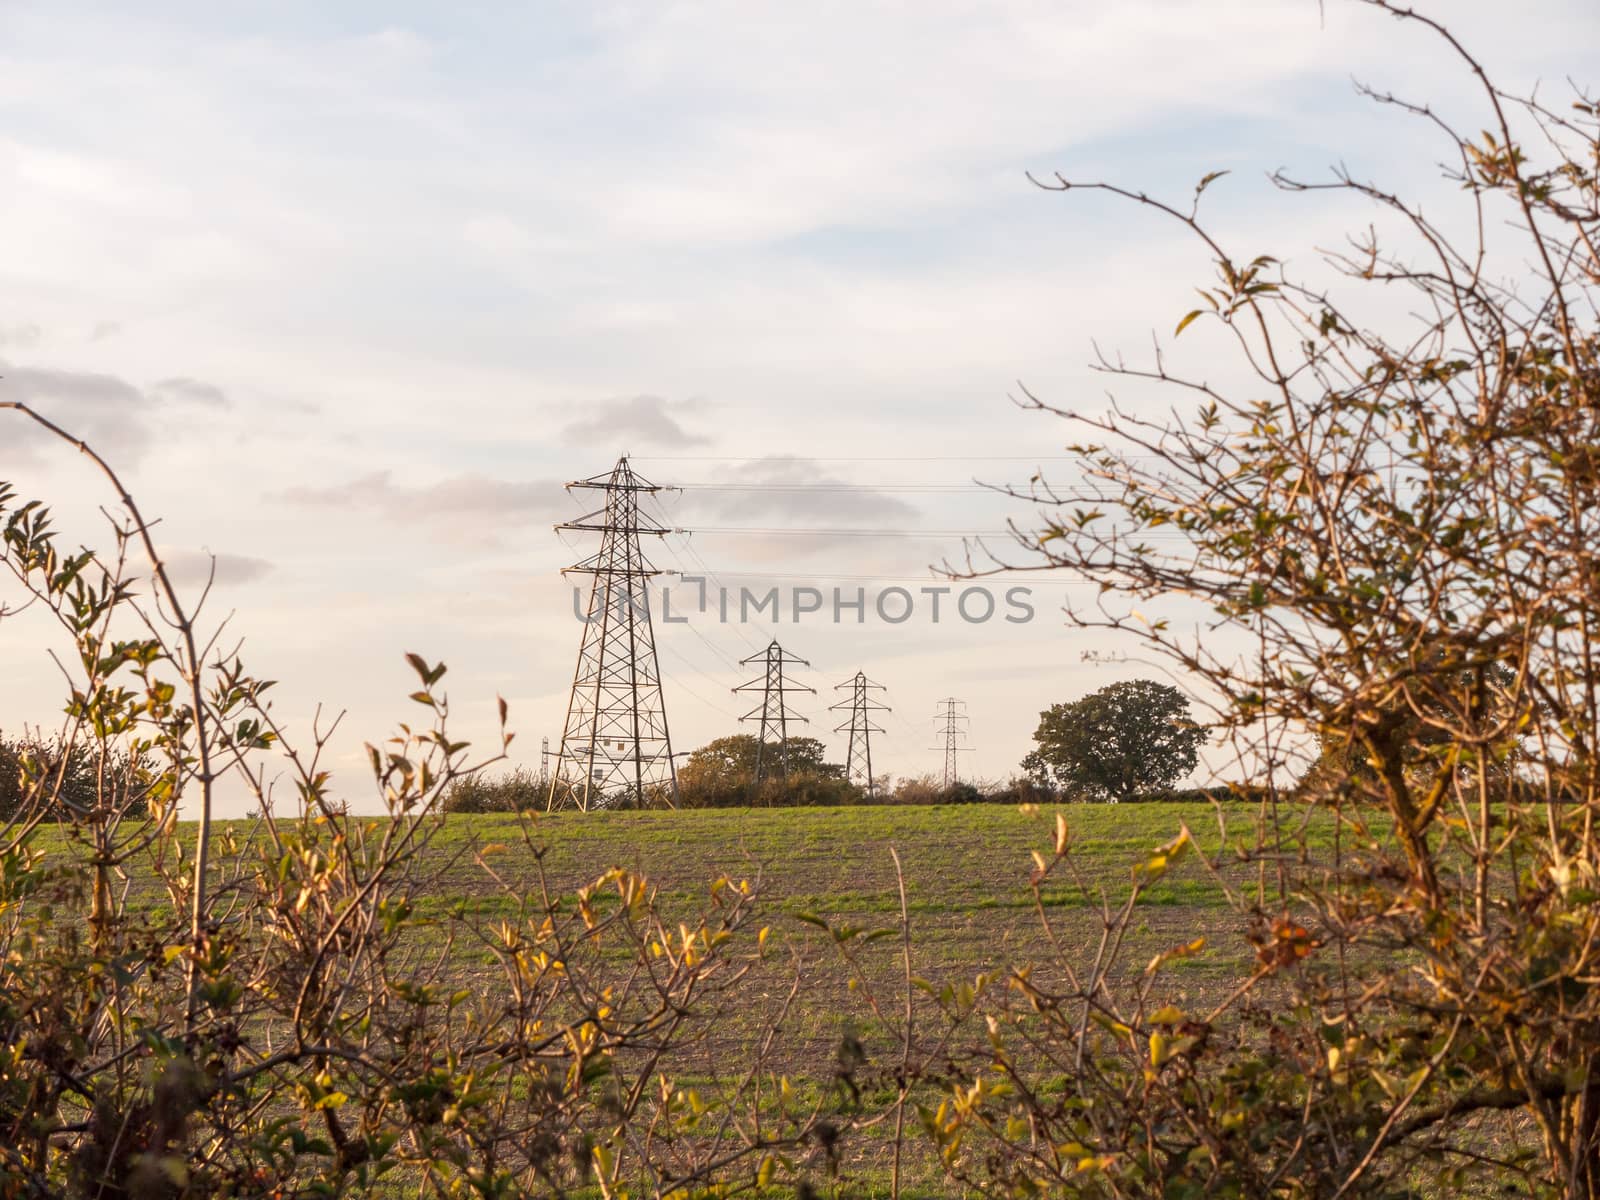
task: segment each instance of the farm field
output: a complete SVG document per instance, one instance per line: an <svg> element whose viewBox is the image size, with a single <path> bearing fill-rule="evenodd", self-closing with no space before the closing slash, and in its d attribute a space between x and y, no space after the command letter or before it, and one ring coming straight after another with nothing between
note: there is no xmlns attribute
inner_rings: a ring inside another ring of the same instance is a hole
<svg viewBox="0 0 1600 1200"><path fill-rule="evenodd" d="M1034 849L1049 854L1055 809L1031 815L1004 805L567 813L530 817L448 815L430 845L429 856L448 861L435 891L420 902L440 915L462 905L487 923L515 913L514 893L539 887L539 867L552 891L568 894L615 866L639 872L651 882L668 923L703 911L716 879L749 880L758 894L757 923L769 927L768 955L741 987L738 1004L715 1021L713 1032L662 1065L678 1080L714 1090L778 1027L762 1055L766 1069L825 1102L832 1100L844 1040L860 1042L865 1077L897 1052L897 1043L872 1010L869 995L894 1011L904 1002L904 964L898 935L856 944L848 960L815 921L899 933L900 900L893 850L904 874L912 972L937 989L1031 964L1043 979L1061 976L1028 884ZM1064 805L1083 885L1052 881L1042 896L1062 954L1081 969L1091 961L1102 929L1098 890L1115 903L1127 894L1132 867L1187 826L1209 857L1224 845L1254 843L1256 809L1247 804ZM1207 952L1174 964L1167 988L1172 1001L1198 1007L1225 994L1249 970L1253 953L1239 916L1193 854L1148 888L1122 960L1124 972L1139 973L1154 954L1205 935ZM846 1194L874 1194L883 1188L889 1154L887 1126L865 1124L842 1141L838 1179ZM937 1167L914 1133L908 1177L929 1195L948 1194ZM493 958L456 947L459 976L477 990L498 986ZM1236 887L1252 888L1256 875L1236 867L1222 876ZM1307 849L1315 856L1329 828L1323 821L1312 827ZM869 1093L862 1111L893 1096Z"/></svg>
<svg viewBox="0 0 1600 1200"><path fill-rule="evenodd" d="M503 846L487 859L504 882L531 888L537 879L531 843L543 847L542 864L550 886L567 893L614 866L638 871L654 883L663 912L688 919L705 905L713 879L749 879L758 892L758 922L770 926L775 952L748 980L739 1007L718 1023L716 1034L669 1065L680 1077L714 1086L728 1065L750 1062L755 1045L782 1015L780 1034L767 1052L768 1067L816 1095L832 1088L843 1038L859 1039L870 1069L897 1050L866 998L869 993L893 1010L904 1001L904 966L900 938L886 936L860 948L849 961L810 917L867 931L898 929L901 902L892 849L899 857L905 883L912 971L938 988L972 982L976 976L1033 964L1042 978L1060 977L1028 883L1034 849L1049 855L1056 810L1066 816L1084 889L1062 880L1046 887L1042 897L1062 953L1081 970L1093 959L1103 925L1096 891L1115 902L1126 896L1134 865L1187 827L1209 858L1229 844L1254 844L1256 813L1254 805L1156 804L1070 805L1032 815L998 805L735 810L447 817L429 852L452 859L432 906L475 905L486 917L511 904L474 860L474 847ZM1243 923L1196 855L1189 856L1147 889L1122 961L1124 972L1138 973L1154 954L1205 935L1207 952L1172 965L1167 994L1174 1002L1199 1008L1222 997L1250 968L1253 955ZM882 1125L861 1130L845 1141L840 1168L847 1194L875 1194L887 1178L888 1130ZM948 1194L930 1153L914 1135L909 1178L929 1195ZM1308 829L1307 851L1315 858L1332 827L1320 818ZM1233 886L1254 890L1255 867L1221 872ZM795 1005L782 1013L783 1000L799 975Z"/></svg>
<svg viewBox="0 0 1600 1200"><path fill-rule="evenodd" d="M1060 978L1059 954L1081 970L1092 960L1102 931L1101 896L1115 904L1127 895L1133 866L1187 827L1208 858L1225 845L1254 845L1257 809L1249 804L1152 803L1121 805L1067 805L1031 813L1000 805L745 809L450 816L430 817L409 948L420 968L444 956L450 985L490 1002L507 981L491 946L501 921L517 926L522 899L541 889L567 898L614 867L646 877L668 928L695 921L709 907L716 880L748 881L756 896L754 925L766 927L765 953L723 1008L659 1066L677 1084L715 1093L758 1058L764 1073L789 1079L803 1099L845 1111L838 1160L830 1166L811 1153L804 1169L839 1195L883 1192L889 1153L888 1127L865 1119L892 1099L879 1072L898 1051L897 1038L873 1010L872 999L898 1013L906 994L897 854L904 882L911 972L937 990L1030 965L1041 979ZM1193 853L1146 889L1118 973L1139 973L1154 954L1204 935L1206 952L1173 964L1165 996L1197 1008L1229 991L1251 966L1244 921ZM1077 881L1059 872L1040 893L1057 945L1043 927L1029 882L1035 850L1049 855L1058 810L1072 832ZM948 1184L914 1131L902 1179L927 1195L943 1195ZM839 1084L840 1048L848 1040L860 1045L862 1096L845 1106ZM848 958L818 922L886 933L850 942ZM152 878L132 879L132 908L165 906ZM1218 872L1230 885L1253 895L1258 868L1233 865ZM258 831L254 821L220 822L219 845L248 840ZM1320 816L1308 828L1305 851L1316 860L1332 826ZM918 994L919 1036L933 1036L939 1024L931 1001ZM42 843L66 850L55 830Z"/></svg>
<svg viewBox="0 0 1600 1200"><path fill-rule="evenodd" d="M686 919L703 908L716 879L749 880L758 895L760 921L811 964L818 986L834 967L809 916L871 930L899 926L901 901L893 853L898 855L904 880L915 970L923 976L975 974L1034 961L1050 950L1028 882L1035 850L1048 853L1056 810L1069 821L1082 885L1060 875L1043 892L1044 905L1068 954L1081 947L1091 956L1101 928L1099 893L1116 902L1127 894L1132 867L1187 826L1206 855L1215 858L1225 838L1235 846L1254 842L1255 807L1232 804L1220 810L1208 804L1156 804L1072 805L1031 815L1000 805L750 809L540 814L534 817L447 815L428 852L450 861L424 905L439 910L466 904L480 916L510 915L515 902L476 860L476 851L491 845L493 871L512 892L536 887L535 845L549 887L568 893L614 866L636 871L651 881L664 915ZM1251 953L1223 892L1194 855L1144 890L1138 943L1126 955L1140 965L1173 941L1208 934L1214 949L1184 965L1198 979L1230 974ZM1256 875L1236 868L1222 873L1235 887L1252 887ZM1314 854L1327 826L1318 825L1307 847ZM881 952L900 970L898 945ZM827 1021L820 1012L809 1025L823 1035Z"/></svg>

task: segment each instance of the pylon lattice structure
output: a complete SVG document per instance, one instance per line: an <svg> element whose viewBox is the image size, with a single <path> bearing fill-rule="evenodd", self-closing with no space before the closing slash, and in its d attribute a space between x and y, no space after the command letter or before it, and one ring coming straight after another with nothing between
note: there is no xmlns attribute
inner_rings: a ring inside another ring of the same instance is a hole
<svg viewBox="0 0 1600 1200"><path fill-rule="evenodd" d="M775 774L779 778L787 778L789 762L788 749L788 726L793 720L809 724L809 719L791 713L787 704L787 695L801 692L815 694L815 689L789 681L784 670L787 666L797 664L809 667L808 661L787 654L775 639L763 652L741 660L740 665L764 664L764 676L731 689L736 693L762 692L760 705L741 717L740 721L760 721L754 772L754 785L758 788L764 779Z"/></svg>
<svg viewBox="0 0 1600 1200"><path fill-rule="evenodd" d="M610 473L568 483L566 488L604 491L605 507L555 529L601 533L599 552L562 572L591 574L592 584L561 744L549 782L548 809L575 807L582 810L621 805L676 807L677 784L650 612L648 581L658 573L640 550L641 536L662 536L669 531L640 510L640 497L663 490L634 473L625 454Z"/></svg>
<svg viewBox="0 0 1600 1200"><path fill-rule="evenodd" d="M943 746L931 749L944 749L944 788L948 790L959 781L958 753L970 752L971 748L958 743L968 735L962 725L970 719L958 709L964 709L965 702L952 697L938 701L940 707L933 719L939 723L935 733L943 736Z"/></svg>
<svg viewBox="0 0 1600 1200"><path fill-rule="evenodd" d="M870 692L884 690L883 685L872 682L859 670L852 679L836 685L835 690L851 688L851 699L830 706L830 711L849 710L849 718L836 727L834 732L849 731L849 748L847 758L847 780L865 789L870 799L876 797L876 784L872 769L871 748L871 734L885 731L871 721L871 713L892 711L889 707L871 699Z"/></svg>

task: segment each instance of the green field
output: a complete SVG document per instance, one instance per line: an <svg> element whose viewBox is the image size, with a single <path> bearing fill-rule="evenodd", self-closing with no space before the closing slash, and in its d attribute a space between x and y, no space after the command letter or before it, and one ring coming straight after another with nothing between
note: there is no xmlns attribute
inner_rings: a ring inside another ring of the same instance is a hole
<svg viewBox="0 0 1600 1200"><path fill-rule="evenodd" d="M716 1093L759 1058L762 1075L791 1080L798 1094L841 1114L837 1162L804 1155L800 1169L834 1195L884 1194L891 1144L888 1125L870 1119L895 1097L885 1078L901 1046L871 1001L898 1014L906 999L901 883L909 929L910 972L936 992L1029 965L1041 980L1063 980L1063 958L1080 970L1092 960L1104 927L1102 903L1119 904L1128 893L1135 866L1187 827L1216 874L1192 853L1144 891L1115 973L1137 976L1155 954L1204 935L1206 951L1173 964L1163 983L1164 1000L1201 1009L1227 993L1251 968L1254 950L1245 937L1245 918L1224 892L1224 882L1248 905L1265 877L1232 851L1256 846L1258 810L1248 804L1155 803L1127 805L1071 805L1031 813L1000 805L653 811L426 817L429 841L417 866L420 880L407 950L420 969L443 960L449 984L490 1002L507 983L492 949L496 927L526 919L522 901L542 888L567 898L614 866L646 877L669 930L707 910L717 879L748 880L756 898L756 926L766 926L765 951L733 996L658 1066L678 1084ZM930 1150L913 1130L902 1172L910 1194L947 1195L947 1185ZM1058 868L1036 898L1030 884L1035 851L1050 855L1058 810L1071 830L1075 876ZM846 1103L837 1077L843 1040L862 1046L861 1095ZM256 835L254 823L235 820L219 826L218 871L225 878L231 869L224 844ZM131 906L159 912L168 902L150 878L132 880ZM939 1006L919 991L917 1037L937 1037ZM1332 826L1324 815L1311 822L1303 849L1314 860L1325 847ZM893 935L849 941L847 955L821 923Z"/></svg>
<svg viewBox="0 0 1600 1200"><path fill-rule="evenodd" d="M1033 850L1049 852L1055 809L1030 816L1005 805L570 813L533 816L447 816L430 852L451 858L440 891L424 902L440 910L465 903L486 917L513 903L486 875L470 853L475 846L498 845L492 863L503 880L532 887L536 877L527 838L544 848L543 867L553 886L567 892L614 866L636 870L651 880L664 911L687 914L702 907L716 878L748 879L757 890L765 921L792 943L815 950L806 914L871 928L899 925L901 907L893 850L901 862L915 958L920 973L973 972L1029 962L1047 948L1029 882ZM1101 895L1118 901L1128 892L1132 866L1187 825L1200 848L1215 859L1224 846L1218 809L1205 803L1064 806L1085 888L1060 875L1042 893L1047 912L1069 944L1099 938ZM1224 894L1194 856L1144 891L1140 935L1154 949L1234 922ZM1225 806L1229 844L1254 845L1255 813L1252 806ZM1211 966L1220 971L1235 965L1249 948L1242 938L1218 937ZM1256 876L1235 870L1223 874L1237 887L1250 888ZM1189 969L1208 974L1203 958Z"/></svg>
<svg viewBox="0 0 1600 1200"><path fill-rule="evenodd" d="M1033 850L1049 853L1056 809L1030 815L1007 806L971 806L570 813L533 817L447 816L429 852L451 860L441 888L423 902L440 914L463 904L480 917L510 916L514 903L474 859L475 848L497 846L488 861L513 890L536 887L535 844L549 882L567 892L615 866L636 870L653 882L662 911L687 918L705 906L713 879L749 879L758 892L760 921L772 928L769 959L746 983L739 1007L718 1023L715 1036L683 1050L669 1066L677 1078L713 1084L750 1056L798 975L799 999L783 1020L767 1064L815 1095L830 1089L842 1036L857 1035L875 1064L896 1050L865 1000L868 991L897 1006L905 994L900 938L875 940L850 961L809 917L870 930L899 928L900 896L892 848L903 866L913 972L938 987L1033 963L1048 976L1061 974L1029 885ZM1043 889L1043 906L1062 951L1080 967L1092 959L1103 926L1100 897L1119 902L1128 892L1133 866L1187 826L1209 858L1225 858L1223 818L1229 845L1254 846L1257 809L1248 805L1142 804L1066 806L1083 887L1063 879ZM1193 854L1147 890L1123 955L1121 973L1139 973L1155 953L1204 934L1207 952L1173 965L1169 998L1198 1006L1227 992L1250 967L1253 949L1244 937L1244 922ZM850 1137L840 1163L851 1194L872 1194L886 1175L887 1129L878 1125ZM927 1194L943 1194L937 1167L918 1145L910 1175ZM1223 869L1229 883L1253 897L1258 867ZM459 968L467 977L482 968L484 987L493 976L463 949ZM1311 851L1328 833L1324 822L1312 829Z"/></svg>

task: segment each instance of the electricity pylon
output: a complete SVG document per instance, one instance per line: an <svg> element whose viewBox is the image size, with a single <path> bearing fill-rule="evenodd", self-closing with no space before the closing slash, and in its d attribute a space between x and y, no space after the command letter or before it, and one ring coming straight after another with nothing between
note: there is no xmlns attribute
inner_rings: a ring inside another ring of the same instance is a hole
<svg viewBox="0 0 1600 1200"><path fill-rule="evenodd" d="M847 779L864 787L869 798L876 798L876 785L872 769L870 734L884 732L882 728L872 723L870 713L892 711L889 707L871 699L868 690L884 690L881 684L873 683L859 670L852 679L837 685L835 689L852 688L851 699L830 706L830 711L849 709L850 717L835 728L834 732L849 731L849 747L847 759Z"/></svg>
<svg viewBox="0 0 1600 1200"><path fill-rule="evenodd" d="M943 723L935 731L944 737L943 747L932 747L944 750L944 787L947 792L960 779L957 757L960 752L969 752L972 748L959 745L959 740L968 736L961 724L970 720L965 714L957 711L957 706L965 708L965 702L952 697L937 702L943 707L935 714L934 721Z"/></svg>
<svg viewBox="0 0 1600 1200"><path fill-rule="evenodd" d="M676 806L677 784L649 606L648 580L658 574L640 550L641 535L662 536L669 531L639 510L639 496L663 490L634 473L625 454L610 473L568 483L566 488L604 490L605 507L555 529L601 533L599 552L562 572L590 573L592 584L561 744L549 785L547 808L575 807L585 811L621 803Z"/></svg>
<svg viewBox="0 0 1600 1200"><path fill-rule="evenodd" d="M815 694L815 689L788 681L784 668L790 664L811 665L808 661L787 654L774 639L763 652L740 661L740 665L764 663L764 676L731 689L734 693L762 691L761 704L740 718L740 722L758 720L760 724L754 771L754 784L757 789L770 772L768 746L772 745L777 757L777 778L787 778L789 762L787 729L790 721L809 723L807 718L790 713L785 698L794 691Z"/></svg>

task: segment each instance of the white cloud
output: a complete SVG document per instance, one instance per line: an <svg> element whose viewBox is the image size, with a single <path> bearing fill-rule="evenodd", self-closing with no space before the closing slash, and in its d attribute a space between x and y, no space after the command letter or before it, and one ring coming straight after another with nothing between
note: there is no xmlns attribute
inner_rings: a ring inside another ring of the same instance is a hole
<svg viewBox="0 0 1600 1200"><path fill-rule="evenodd" d="M582 416L566 425L560 436L569 444L584 446L599 444L605 453L612 447L626 448L631 444L654 447L680 448L707 444L711 439L707 436L689 431L673 413L674 409L683 411L684 405L674 405L659 396L638 395L595 401L581 406Z"/></svg>
<svg viewBox="0 0 1600 1200"><path fill-rule="evenodd" d="M177 377L159 381L151 385L150 391L157 399L214 408L225 408L229 406L228 396L216 385L185 377Z"/></svg>
<svg viewBox="0 0 1600 1200"><path fill-rule="evenodd" d="M64 429L66 433L86 441L101 454L115 459L136 460L144 454L151 441L150 421L153 405L150 397L122 379L98 373L0 364L0 398L22 402ZM34 423L14 416L7 418L8 442L38 451L53 436Z"/></svg>
<svg viewBox="0 0 1600 1200"><path fill-rule="evenodd" d="M387 469L340 483L325 485L296 485L268 498L312 508L366 509L392 520L454 522L462 516L502 522L544 521L562 510L564 493L558 480L507 481L476 475L463 475L423 484L396 481Z"/></svg>
<svg viewBox="0 0 1600 1200"><path fill-rule="evenodd" d="M258 582L270 575L274 568L272 562L252 556L212 552L206 549L179 548L162 551L163 564L176 588L197 589L210 582L219 587L230 588Z"/></svg>

